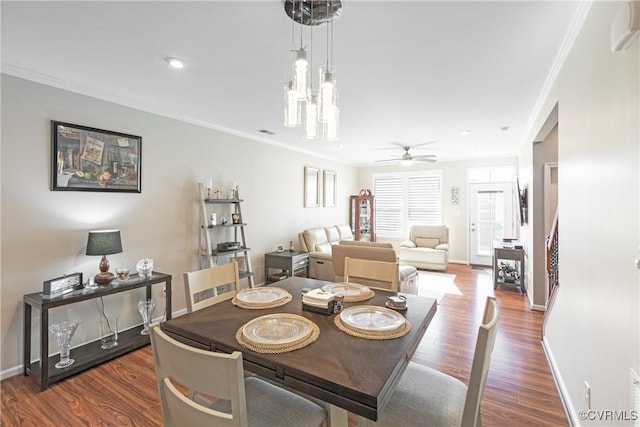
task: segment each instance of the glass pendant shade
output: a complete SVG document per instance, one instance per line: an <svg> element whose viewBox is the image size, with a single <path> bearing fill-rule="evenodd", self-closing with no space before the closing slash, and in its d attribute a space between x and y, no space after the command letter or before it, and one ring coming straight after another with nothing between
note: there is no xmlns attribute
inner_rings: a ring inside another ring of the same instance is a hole
<svg viewBox="0 0 640 427"><path fill-rule="evenodd" d="M333 108L336 107L336 89L335 82L333 79L333 73L327 67L323 66L320 70L319 95L318 100L318 120L322 123L327 123L330 119L333 113Z"/></svg>
<svg viewBox="0 0 640 427"><path fill-rule="evenodd" d="M284 88L284 101L285 105L284 114L284 127L297 127L301 125L301 108L300 108L296 90L294 89L294 85L293 81L288 81Z"/></svg>
<svg viewBox="0 0 640 427"><path fill-rule="evenodd" d="M314 139L318 138L318 132L317 109L317 95L311 94L308 98L306 103L305 120L305 138L310 139Z"/></svg>
<svg viewBox="0 0 640 427"><path fill-rule="evenodd" d="M302 101L306 100L308 87L308 69L307 54L303 47L296 51L296 57L294 71L295 71L294 84L294 88L297 94L298 100Z"/></svg>
<svg viewBox="0 0 640 427"><path fill-rule="evenodd" d="M339 109L337 106L333 106L329 119L325 125L325 139L329 141L334 141L339 139Z"/></svg>

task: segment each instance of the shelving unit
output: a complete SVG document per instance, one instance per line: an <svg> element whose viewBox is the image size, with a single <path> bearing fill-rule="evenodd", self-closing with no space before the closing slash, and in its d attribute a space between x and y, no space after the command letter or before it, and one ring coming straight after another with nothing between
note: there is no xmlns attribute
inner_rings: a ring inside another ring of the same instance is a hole
<svg viewBox="0 0 640 427"><path fill-rule="evenodd" d="M101 343L100 339L78 347L72 347L70 355L75 361L71 366L60 369L54 367L60 358L56 355L49 357L49 313L50 309L118 293L146 287L146 299L152 298L151 287L156 284L164 283L166 299L166 319L171 320L172 276L154 271L151 278L141 278L134 274L126 281L120 282L116 280L111 285L98 287L94 289L86 288L53 298L43 298L43 292L23 295L24 315L23 356L24 375L30 375L43 391L51 384L117 357L121 355L146 345L150 342L148 335L141 335L142 325L118 332L118 346L107 350L101 349ZM31 362L32 308L40 310L40 359L35 362Z"/></svg>
<svg viewBox="0 0 640 427"><path fill-rule="evenodd" d="M199 188L201 211L200 253L202 270L225 262L231 262L231 256L239 263L239 275L241 279L247 279L250 288L254 288L254 280L249 253L250 249L246 243L245 228L247 224L243 222L241 207L243 200L239 198L239 193L237 187L234 191L234 198L226 199L208 198L204 185L199 183ZM210 215L214 207L219 207L225 205L230 206L232 211L227 219L231 222L220 224L220 219L216 218L216 225L211 224ZM233 230L234 242L239 242L240 246L236 249L222 251L218 249L217 244L223 242L222 235L224 230ZM238 222L234 224L233 217L238 217Z"/></svg>

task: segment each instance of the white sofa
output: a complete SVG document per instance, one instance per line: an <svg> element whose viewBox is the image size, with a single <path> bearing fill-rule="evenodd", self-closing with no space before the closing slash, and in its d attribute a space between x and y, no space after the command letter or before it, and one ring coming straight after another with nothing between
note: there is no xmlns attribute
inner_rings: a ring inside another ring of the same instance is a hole
<svg viewBox="0 0 640 427"><path fill-rule="evenodd" d="M401 265L410 265L421 269L445 271L447 267L449 256L449 232L448 227L441 225L436 226L416 225L411 227L409 239L401 243L398 252L399 260Z"/></svg>
<svg viewBox="0 0 640 427"><path fill-rule="evenodd" d="M334 281L334 269L332 259L332 247L341 241L353 241L354 237L349 225L344 224L327 227L321 227L306 229L298 234L299 250L309 252L309 277L321 280Z"/></svg>

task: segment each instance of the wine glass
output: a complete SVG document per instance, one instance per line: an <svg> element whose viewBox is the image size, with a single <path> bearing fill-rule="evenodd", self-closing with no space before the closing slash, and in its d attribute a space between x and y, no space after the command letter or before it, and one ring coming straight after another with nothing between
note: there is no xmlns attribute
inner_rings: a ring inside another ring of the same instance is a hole
<svg viewBox="0 0 640 427"><path fill-rule="evenodd" d="M70 359L70 346L73 335L81 320L71 321L67 320L51 325L49 329L56 337L60 352L60 358L59 362L55 364L55 368L65 368L74 363L74 359Z"/></svg>
<svg viewBox="0 0 640 427"><path fill-rule="evenodd" d="M155 301L152 299L147 299L145 300L139 300L138 305L139 311L143 319L143 325L144 325L143 329L140 333L143 335L149 335L149 325L152 313L155 309Z"/></svg>

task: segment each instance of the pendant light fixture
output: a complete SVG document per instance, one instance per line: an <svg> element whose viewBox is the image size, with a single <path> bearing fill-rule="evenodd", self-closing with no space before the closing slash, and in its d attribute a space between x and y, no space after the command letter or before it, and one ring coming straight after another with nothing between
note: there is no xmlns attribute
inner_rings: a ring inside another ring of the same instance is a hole
<svg viewBox="0 0 640 427"><path fill-rule="evenodd" d="M285 104L284 125L288 127L297 127L304 125L304 136L308 139L317 139L320 135L320 129L325 140L338 140L339 117L338 96L334 75L333 57L333 20L340 15L342 8L341 0L284 0L285 11L294 23L300 25L300 47L291 51L295 53L294 71L293 77L285 86ZM317 93L313 88L313 73L311 64L313 56L313 27L323 24L327 24L327 51L326 64L319 68L319 83ZM302 26L309 26L310 51L311 53L309 61L303 42ZM295 24L292 32L292 43L294 38Z"/></svg>

